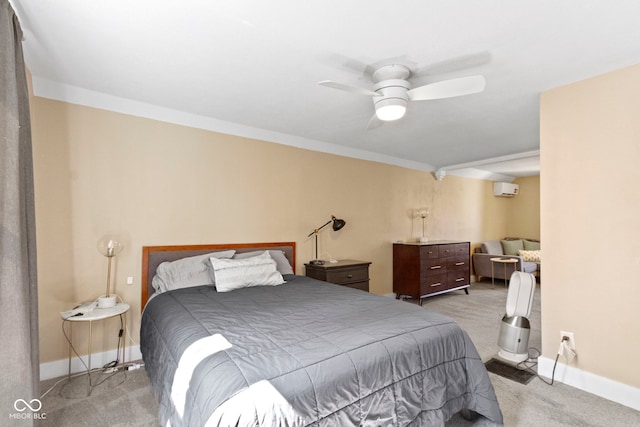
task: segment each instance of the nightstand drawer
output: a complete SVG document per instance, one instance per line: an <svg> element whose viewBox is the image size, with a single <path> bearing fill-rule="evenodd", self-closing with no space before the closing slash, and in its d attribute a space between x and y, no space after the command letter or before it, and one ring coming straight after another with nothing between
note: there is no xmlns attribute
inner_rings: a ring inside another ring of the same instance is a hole
<svg viewBox="0 0 640 427"><path fill-rule="evenodd" d="M366 291L368 292L369 288L369 282L367 281L363 281L365 282L360 282L352 283L344 285L343 286L350 288Z"/></svg>
<svg viewBox="0 0 640 427"><path fill-rule="evenodd" d="M351 283L356 282L368 281L368 268L363 268L360 267L356 268L342 269L333 271L331 270L327 272L325 280L332 283L339 284L347 284Z"/></svg>

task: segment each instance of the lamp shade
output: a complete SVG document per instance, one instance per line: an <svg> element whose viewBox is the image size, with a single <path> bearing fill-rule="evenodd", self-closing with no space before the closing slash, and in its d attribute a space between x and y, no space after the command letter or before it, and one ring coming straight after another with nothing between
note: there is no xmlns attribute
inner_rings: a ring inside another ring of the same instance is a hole
<svg viewBox="0 0 640 427"><path fill-rule="evenodd" d="M419 208L415 210L416 214L416 217L425 218L429 216L429 209L425 207L426 208Z"/></svg>
<svg viewBox="0 0 640 427"><path fill-rule="evenodd" d="M333 225L332 227L334 231L337 231L343 228L346 224L346 222L342 219L333 218Z"/></svg>
<svg viewBox="0 0 640 427"><path fill-rule="evenodd" d="M107 257L111 257L115 256L121 252L123 248L123 244L114 236L109 236L109 235L101 238L98 242L97 247L100 252Z"/></svg>

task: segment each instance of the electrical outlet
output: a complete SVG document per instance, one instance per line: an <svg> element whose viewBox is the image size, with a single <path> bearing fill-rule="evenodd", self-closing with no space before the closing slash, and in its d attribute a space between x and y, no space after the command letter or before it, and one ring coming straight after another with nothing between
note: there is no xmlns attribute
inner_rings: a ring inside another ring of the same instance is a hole
<svg viewBox="0 0 640 427"><path fill-rule="evenodd" d="M575 342L574 333L572 332L560 331L560 340L562 341L564 337L568 337L568 344L569 348L575 352L575 347L576 349Z"/></svg>
<svg viewBox="0 0 640 427"><path fill-rule="evenodd" d="M134 278L130 276L128 277L127 278L127 282L126 280L127 285L132 285L134 282Z"/></svg>

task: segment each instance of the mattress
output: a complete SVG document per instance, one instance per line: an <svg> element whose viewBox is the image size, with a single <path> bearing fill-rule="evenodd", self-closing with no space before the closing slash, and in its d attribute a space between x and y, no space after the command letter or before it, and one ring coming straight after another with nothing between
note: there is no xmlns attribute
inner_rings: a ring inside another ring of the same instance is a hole
<svg viewBox="0 0 640 427"><path fill-rule="evenodd" d="M146 369L159 403L161 424L174 426L330 426L373 425L377 426L440 425L462 409L470 409L497 423L502 423L502 415L486 370L470 338L451 318L412 304L300 276L289 276L286 284L278 286L261 286L220 293L212 286L185 288L160 294L151 299L144 311L141 326L141 349Z"/></svg>

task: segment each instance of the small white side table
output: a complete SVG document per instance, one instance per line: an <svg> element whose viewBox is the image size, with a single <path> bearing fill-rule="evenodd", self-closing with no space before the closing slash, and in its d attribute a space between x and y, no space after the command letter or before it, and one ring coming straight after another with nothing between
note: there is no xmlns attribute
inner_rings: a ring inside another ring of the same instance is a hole
<svg viewBox="0 0 640 427"><path fill-rule="evenodd" d="M72 341L72 327L74 323L84 323L88 322L89 326L88 355L87 376L88 374L88 395L90 395L92 389L91 376L92 337L92 326L94 321L99 321L118 316L121 316L123 328L122 365L123 370L125 366L125 355L126 329L126 314L130 308L129 304L119 303L113 307L107 308L96 308L89 312L82 315L73 316L65 318L63 315L63 324L69 321L69 333L67 338L69 345L69 380L71 377Z"/></svg>
<svg viewBox="0 0 640 427"><path fill-rule="evenodd" d="M513 264L513 271L515 272L518 259L512 258L494 257L496 258L490 258L492 269L492 286L495 287L494 267L495 263L499 263L503 264L504 274L505 286L508 286L507 269L508 264Z"/></svg>

